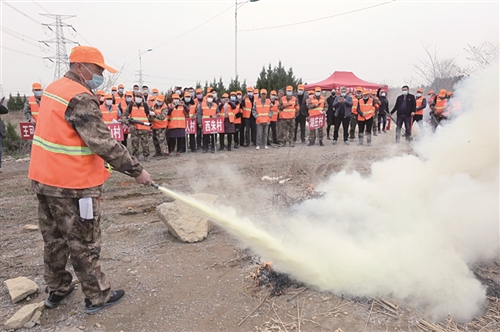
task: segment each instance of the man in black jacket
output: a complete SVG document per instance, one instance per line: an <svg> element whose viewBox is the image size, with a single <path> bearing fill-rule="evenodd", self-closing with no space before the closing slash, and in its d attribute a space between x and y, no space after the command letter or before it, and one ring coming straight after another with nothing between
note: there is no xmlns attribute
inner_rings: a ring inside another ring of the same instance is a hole
<svg viewBox="0 0 500 332"><path fill-rule="evenodd" d="M398 96L395 104L390 114L397 112L396 142L397 144L400 141L401 129L403 122L405 125L405 137L408 142L411 138L411 131L410 127L411 123L411 114L415 112L416 106L415 96L409 93L409 88L406 84L402 88L402 95Z"/></svg>
<svg viewBox="0 0 500 332"><path fill-rule="evenodd" d="M336 98L336 92L335 87L333 87L331 93L331 94L326 100L327 105L328 107L326 115L327 122L326 131L326 137L329 141L330 139L330 129L333 124L334 126L334 115L335 111L333 107L333 104Z"/></svg>

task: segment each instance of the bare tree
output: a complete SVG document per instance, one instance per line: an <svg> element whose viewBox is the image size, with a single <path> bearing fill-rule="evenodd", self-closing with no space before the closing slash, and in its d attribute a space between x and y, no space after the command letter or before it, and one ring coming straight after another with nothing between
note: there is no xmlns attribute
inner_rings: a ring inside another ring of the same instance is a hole
<svg viewBox="0 0 500 332"><path fill-rule="evenodd" d="M497 58L499 54L499 45L495 45L489 42L484 42L479 46L474 46L468 45L468 47L463 49L470 55L466 59L474 63L471 65L467 66L466 71L469 75L480 69L484 68Z"/></svg>
<svg viewBox="0 0 500 332"><path fill-rule="evenodd" d="M454 84L466 73L461 67L456 64L456 57L443 58L439 58L436 48L432 51L427 47L424 46L428 59L425 61L420 61L420 65L415 65L416 73L425 80L425 85L436 91L443 88L448 90L452 89Z"/></svg>

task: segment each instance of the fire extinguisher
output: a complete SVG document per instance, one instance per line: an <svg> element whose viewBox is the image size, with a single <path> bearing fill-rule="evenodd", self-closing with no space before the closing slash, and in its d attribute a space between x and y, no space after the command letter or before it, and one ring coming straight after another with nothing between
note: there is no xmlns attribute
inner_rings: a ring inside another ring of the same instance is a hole
<svg viewBox="0 0 500 332"><path fill-rule="evenodd" d="M387 125L386 130L390 130L391 119L389 116L387 119Z"/></svg>

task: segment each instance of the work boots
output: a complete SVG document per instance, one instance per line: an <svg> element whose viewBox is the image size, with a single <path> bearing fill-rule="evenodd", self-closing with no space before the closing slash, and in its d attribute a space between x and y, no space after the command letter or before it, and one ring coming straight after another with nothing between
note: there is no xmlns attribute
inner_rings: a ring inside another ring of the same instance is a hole
<svg viewBox="0 0 500 332"><path fill-rule="evenodd" d="M358 136L359 137L359 141L358 145L363 145L363 138L364 138L363 134L360 133Z"/></svg>

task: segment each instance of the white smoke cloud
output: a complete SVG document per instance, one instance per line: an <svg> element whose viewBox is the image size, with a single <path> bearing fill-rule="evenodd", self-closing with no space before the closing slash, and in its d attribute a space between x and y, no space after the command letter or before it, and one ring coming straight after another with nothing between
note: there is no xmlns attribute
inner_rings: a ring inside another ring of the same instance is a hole
<svg viewBox="0 0 500 332"><path fill-rule="evenodd" d="M205 209L205 213L267 260L272 260L276 268L315 288L353 296L377 297L390 296L406 301L424 311L429 319L440 320L450 314L456 321L467 321L480 314L486 299L486 291L470 270L468 265L479 260L498 257L499 243L499 89L498 64L464 81L455 89L455 98L460 101L463 113L441 128L433 136L429 135L414 147L416 154L391 158L371 165L371 175L364 177L356 172L349 174L344 171L333 175L317 189L326 193L322 198L306 201L294 207L292 213L263 230L247 219L238 216L234 209L222 206L217 210ZM191 202L194 207L202 207L198 202Z"/></svg>

